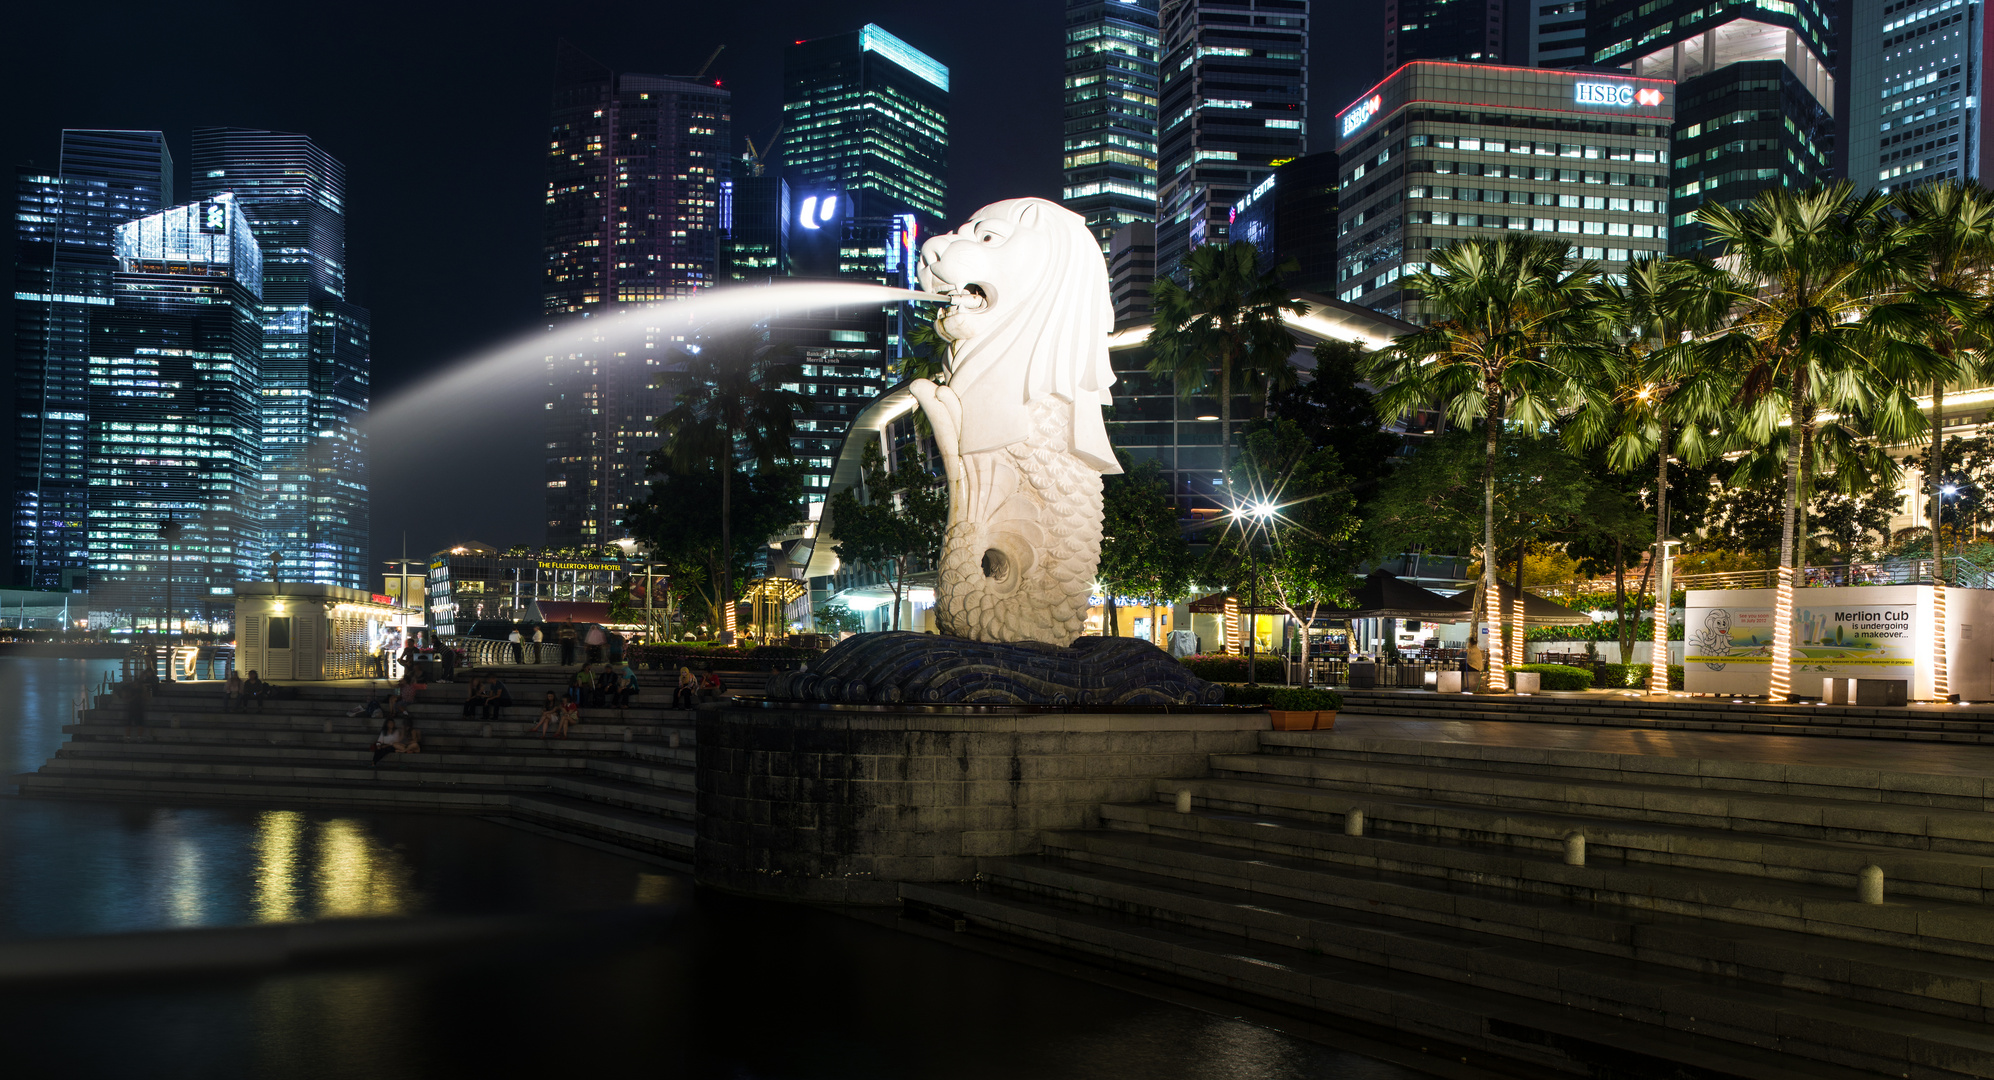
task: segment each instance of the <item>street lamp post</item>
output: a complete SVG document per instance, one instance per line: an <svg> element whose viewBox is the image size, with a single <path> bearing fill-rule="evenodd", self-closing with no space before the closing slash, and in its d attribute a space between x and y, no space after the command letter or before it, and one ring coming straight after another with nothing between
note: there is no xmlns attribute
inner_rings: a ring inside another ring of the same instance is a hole
<svg viewBox="0 0 1994 1080"><path fill-rule="evenodd" d="M167 553L167 565L165 599L166 603L166 625L165 629L167 660L165 681L173 682L173 650L174 646L173 589L174 563L173 544L182 535L183 526L173 519L170 512L167 518L160 526L160 533Z"/></svg>
<svg viewBox="0 0 1994 1080"><path fill-rule="evenodd" d="M1258 581L1257 541L1276 508L1263 501L1244 507L1236 506L1233 515L1241 524L1242 532L1246 540L1250 572L1249 604L1245 613L1247 673L1247 685L1257 687L1257 629Z"/></svg>

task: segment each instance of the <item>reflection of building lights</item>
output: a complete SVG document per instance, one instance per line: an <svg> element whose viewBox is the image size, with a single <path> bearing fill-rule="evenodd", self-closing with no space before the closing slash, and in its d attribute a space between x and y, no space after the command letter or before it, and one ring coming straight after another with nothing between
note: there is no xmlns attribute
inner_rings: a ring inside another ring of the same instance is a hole
<svg viewBox="0 0 1994 1080"><path fill-rule="evenodd" d="M265 922L289 921L300 917L295 882L298 846L303 824L303 816L295 811L268 811L259 816L256 843L255 891L252 900L258 918Z"/></svg>

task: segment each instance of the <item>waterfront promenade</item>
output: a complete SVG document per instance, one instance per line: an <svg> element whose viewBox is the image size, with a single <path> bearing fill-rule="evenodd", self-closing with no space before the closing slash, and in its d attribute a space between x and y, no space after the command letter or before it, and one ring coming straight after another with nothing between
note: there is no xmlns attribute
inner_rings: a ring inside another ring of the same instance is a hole
<svg viewBox="0 0 1994 1080"><path fill-rule="evenodd" d="M1334 731L1234 733L1190 775L1160 776L1061 827L1042 829L1029 849L975 858L959 880L899 882L886 909L910 927L1084 959L1103 968L1356 1028L1376 1038L1549 1075L1662 1074L1673 1067L1743 1077L1994 1076L1994 744L1994 711L1979 707L1863 709L1581 695L1495 698L1353 693ZM123 715L93 710L51 763L19 780L26 795L376 807L485 814L592 843L691 862L706 769L773 769L796 758L779 745L702 761L694 731L702 714L639 706L622 715L596 714L566 742L524 736L526 709L494 727L456 719L463 686L425 690L417 710L426 749L370 768L366 746L375 722L342 716L364 692L359 686L313 686L261 713L225 714L209 687L169 687L152 707L143 741L126 741ZM1032 784L1072 783L1076 742L1066 741L1055 763L1020 741L988 763L1032 799ZM904 717L909 752L936 774L912 780L926 800L951 782L930 721ZM934 811L887 801L859 806L838 827L868 831ZM529 672L511 672L515 701L539 694Z"/></svg>

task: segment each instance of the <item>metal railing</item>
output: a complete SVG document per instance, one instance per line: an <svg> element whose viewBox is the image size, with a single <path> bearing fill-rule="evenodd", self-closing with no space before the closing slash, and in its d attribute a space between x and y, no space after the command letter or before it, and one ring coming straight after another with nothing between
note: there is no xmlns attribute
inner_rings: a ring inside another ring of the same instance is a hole
<svg viewBox="0 0 1994 1080"><path fill-rule="evenodd" d="M1880 561L1803 567L1798 572L1796 586L1804 588L1881 585L1928 584L1933 583L1933 565L1931 559L1890 559ZM1778 569L1765 569L1676 575L1675 584L1682 589L1747 589L1776 587ZM1947 560L1948 576L1955 587L1994 588L1994 579L1970 562Z"/></svg>
<svg viewBox="0 0 1994 1080"><path fill-rule="evenodd" d="M559 642L516 642L466 637L448 637L443 639L444 644L457 648L463 655L467 666L556 665L561 663L561 648ZM577 655L583 655L584 646L577 645Z"/></svg>

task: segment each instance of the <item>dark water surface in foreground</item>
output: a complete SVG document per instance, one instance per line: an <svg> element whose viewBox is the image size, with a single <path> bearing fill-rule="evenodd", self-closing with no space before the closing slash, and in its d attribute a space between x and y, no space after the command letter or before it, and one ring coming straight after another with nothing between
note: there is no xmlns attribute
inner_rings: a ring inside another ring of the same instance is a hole
<svg viewBox="0 0 1994 1080"><path fill-rule="evenodd" d="M688 880L645 863L473 818L245 808L166 808L0 799L0 940L189 926L221 926L355 916L563 913L649 904L658 917L638 925L400 958L391 955L280 972L0 989L0 1074L12 1079L95 1077L708 1077L767 1080L1029 1077L1119 1080L1414 1080L1427 1074L1272 1030L819 910L747 901L694 890ZM35 769L58 745L76 689L105 670L106 662L0 658L0 771Z"/></svg>

